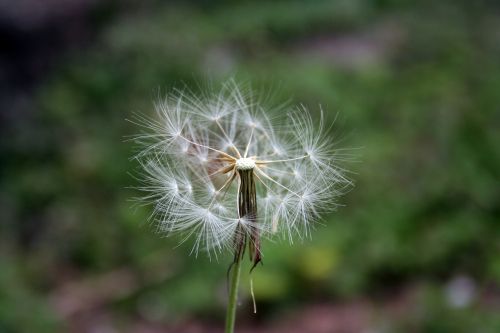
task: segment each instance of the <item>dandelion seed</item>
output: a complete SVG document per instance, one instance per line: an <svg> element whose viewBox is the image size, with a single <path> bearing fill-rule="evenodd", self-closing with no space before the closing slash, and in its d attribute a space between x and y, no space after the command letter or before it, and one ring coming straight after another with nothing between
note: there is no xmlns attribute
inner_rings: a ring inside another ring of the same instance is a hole
<svg viewBox="0 0 500 333"><path fill-rule="evenodd" d="M210 254L226 249L234 250L240 257L248 245L254 265L262 259L261 238L277 235L290 239L306 237L313 222L325 211L335 207L334 200L350 182L337 164L337 155L325 130L323 116L316 127L307 110L303 106L290 110L277 127L253 98L250 92L237 86L234 82L228 82L220 92L201 98L193 94L176 91L154 105L158 116L156 120L138 117L133 121L147 130L134 138L142 148L136 156L142 163L144 184L140 189L146 193L143 200L154 204L154 214L161 230L170 233L182 233L195 239L194 252L204 249Z"/></svg>

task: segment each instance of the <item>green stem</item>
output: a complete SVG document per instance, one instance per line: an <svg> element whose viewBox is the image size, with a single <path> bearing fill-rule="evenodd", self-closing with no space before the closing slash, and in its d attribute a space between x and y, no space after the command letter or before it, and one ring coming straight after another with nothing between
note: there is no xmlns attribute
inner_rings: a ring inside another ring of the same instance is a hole
<svg viewBox="0 0 500 333"><path fill-rule="evenodd" d="M240 281L241 264L242 260L238 257L233 266L232 271L230 283L230 288L229 299L227 308L226 317L225 333L234 333L234 328L236 317L237 301L238 295L239 279Z"/></svg>

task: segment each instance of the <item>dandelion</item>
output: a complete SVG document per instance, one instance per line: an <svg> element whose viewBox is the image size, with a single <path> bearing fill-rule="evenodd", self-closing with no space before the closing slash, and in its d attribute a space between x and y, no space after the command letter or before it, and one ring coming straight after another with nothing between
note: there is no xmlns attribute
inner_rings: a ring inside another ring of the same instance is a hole
<svg viewBox="0 0 500 333"><path fill-rule="evenodd" d="M230 296L225 332L233 332L240 266L244 253L248 251L253 268L263 259L261 238L274 236L290 240L309 237L312 224L324 212L336 207L335 200L350 184L338 162L346 156L333 148L322 114L317 125L303 106L282 113L281 118L271 119L261 104L253 97L251 90L242 88L230 81L219 92L201 96L176 90L155 104L157 119L136 116L134 122L143 127L144 132L134 137L140 148L136 156L143 169L143 184L140 189L145 193L143 200L154 205L152 217L157 223L159 232L182 234L182 242L192 238L194 243L192 251L197 255L202 250L212 256L229 249L234 255Z"/></svg>

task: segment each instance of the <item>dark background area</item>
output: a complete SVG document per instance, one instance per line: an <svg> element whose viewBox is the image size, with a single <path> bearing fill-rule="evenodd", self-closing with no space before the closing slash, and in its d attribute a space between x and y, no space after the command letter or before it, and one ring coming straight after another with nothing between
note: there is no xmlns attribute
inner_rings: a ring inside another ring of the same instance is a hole
<svg viewBox="0 0 500 333"><path fill-rule="evenodd" d="M258 308L254 316L249 295L249 276L244 274L237 332L500 332L500 152L500 7L497 1L399 1L384 0L298 1L169 1L25 0L0 2L0 328L0 332L221 332L226 298L226 271L231 256L212 261L204 256L189 256L189 244L175 248L179 240L161 237L146 221L151 208L133 206L136 163L131 160L133 144L124 139L140 130L126 120L134 111L153 116L152 103L158 91L186 85L197 92L207 79L217 84L231 77L272 93L270 102L305 103L317 116L320 103L329 120L337 119L331 133L343 148L351 148L358 162L346 164L357 186L340 200L340 210L324 219L310 240L294 244L265 242L265 264L252 274Z"/></svg>

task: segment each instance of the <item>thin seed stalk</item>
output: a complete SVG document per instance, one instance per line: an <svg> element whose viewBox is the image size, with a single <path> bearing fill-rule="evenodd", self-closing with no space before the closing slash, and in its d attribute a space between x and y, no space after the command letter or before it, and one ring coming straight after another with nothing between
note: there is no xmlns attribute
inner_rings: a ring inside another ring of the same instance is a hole
<svg viewBox="0 0 500 333"><path fill-rule="evenodd" d="M251 231L248 241L245 231L242 227L238 227L234 238L235 248L234 260L231 268L232 272L230 280L229 300L226 315L225 333L233 333L235 324L239 284L241 269L241 265L247 241L248 242L250 259L253 263L253 267L261 261L260 248L260 239L258 229L250 227ZM257 202L255 182L252 169L248 170L238 170L240 182L238 192L238 204L239 216L255 224L257 216Z"/></svg>
<svg viewBox="0 0 500 333"><path fill-rule="evenodd" d="M241 268L241 263L242 261L241 258L236 261L232 267L232 271L230 283L229 300L227 308L226 315L225 333L233 333L235 324L238 294L238 289L239 285Z"/></svg>

